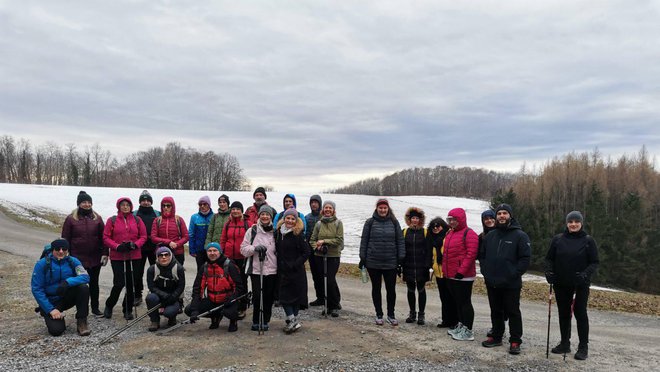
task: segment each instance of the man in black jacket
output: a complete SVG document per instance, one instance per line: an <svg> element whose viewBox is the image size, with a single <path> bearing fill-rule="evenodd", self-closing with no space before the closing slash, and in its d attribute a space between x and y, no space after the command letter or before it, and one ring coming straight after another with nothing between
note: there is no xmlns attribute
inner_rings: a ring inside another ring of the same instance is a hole
<svg viewBox="0 0 660 372"><path fill-rule="evenodd" d="M523 330L520 306L520 296L522 285L522 276L529 266L531 253L531 244L528 235L522 231L520 224L514 219L511 206L507 204L501 204L496 209L496 229L491 231L486 235L483 254L480 264L486 285L491 313L492 335L481 344L485 347L501 346L505 325L505 318L508 318L510 334L509 340L510 344L509 353L515 355L520 353L520 347Z"/></svg>

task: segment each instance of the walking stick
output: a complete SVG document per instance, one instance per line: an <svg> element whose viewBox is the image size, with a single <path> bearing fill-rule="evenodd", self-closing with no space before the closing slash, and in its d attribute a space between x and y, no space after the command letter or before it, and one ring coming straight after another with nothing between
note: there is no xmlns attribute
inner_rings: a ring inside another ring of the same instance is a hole
<svg viewBox="0 0 660 372"><path fill-rule="evenodd" d="M127 314L129 304L128 303L128 266L127 261L124 261L124 280L125 278L124 287L124 296L123 305L124 303L123 309L123 313L125 319ZM127 319L126 320L127 322L131 322Z"/></svg>
<svg viewBox="0 0 660 372"><path fill-rule="evenodd" d="M261 251L259 254L260 268L260 299L259 318L259 322L258 335L262 335L264 334L264 330L263 328L264 324L263 303L263 265L265 257L265 251L262 255Z"/></svg>
<svg viewBox="0 0 660 372"><path fill-rule="evenodd" d="M131 293L131 300L130 304L132 309L131 313L133 313L136 318L138 315L136 306L134 306L135 298L135 274L132 260L128 261L130 267L130 271L131 287L132 288Z"/></svg>
<svg viewBox="0 0 660 372"><path fill-rule="evenodd" d="M552 293L553 291L553 284L550 284L549 290L548 303L548 326L547 330L546 351L546 359L550 358L549 357L549 340L550 334L551 314Z"/></svg>
<svg viewBox="0 0 660 372"><path fill-rule="evenodd" d="M323 314L327 319L328 307L328 293L327 266L327 248L324 244L323 249L323 254L324 276L324 307Z"/></svg>
<svg viewBox="0 0 660 372"><path fill-rule="evenodd" d="M150 309L144 314L138 317L131 321L127 324L104 339L98 345L102 345L106 343L114 337L136 324L154 311L158 310L161 306L161 303L159 303Z"/></svg>

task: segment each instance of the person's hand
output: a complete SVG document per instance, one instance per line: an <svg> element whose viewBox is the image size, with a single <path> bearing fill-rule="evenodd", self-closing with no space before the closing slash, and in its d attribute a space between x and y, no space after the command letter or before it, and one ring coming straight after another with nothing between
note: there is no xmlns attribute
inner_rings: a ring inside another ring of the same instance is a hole
<svg viewBox="0 0 660 372"><path fill-rule="evenodd" d="M51 318L56 320L65 318L65 314L57 309L53 309L50 313Z"/></svg>
<svg viewBox="0 0 660 372"><path fill-rule="evenodd" d="M63 297L69 287L69 283L65 280L64 280L62 281L61 281L56 290L56 294L61 297Z"/></svg>
<svg viewBox="0 0 660 372"><path fill-rule="evenodd" d="M546 271L545 274L546 280L548 284L555 284L556 280L556 275L554 272L550 271Z"/></svg>
<svg viewBox="0 0 660 372"><path fill-rule="evenodd" d="M320 247L324 244L324 240L318 240L316 243L316 247L317 249L322 248Z"/></svg>
<svg viewBox="0 0 660 372"><path fill-rule="evenodd" d="M402 277L403 269L401 265L397 265L396 269L397 273L397 276Z"/></svg>
<svg viewBox="0 0 660 372"><path fill-rule="evenodd" d="M460 273L456 273L456 276L455 274L454 278L459 280L464 278L464 275Z"/></svg>
<svg viewBox="0 0 660 372"><path fill-rule="evenodd" d="M326 255L328 251L328 246L327 244L323 244L318 248L317 249L321 254Z"/></svg>
<svg viewBox="0 0 660 372"><path fill-rule="evenodd" d="M266 252L268 248L262 245L259 245L255 247L254 250L257 254L261 254Z"/></svg>
<svg viewBox="0 0 660 372"><path fill-rule="evenodd" d="M119 252L123 253L128 251L129 250L129 246L127 243L129 242L123 242L117 246L116 249Z"/></svg>
<svg viewBox="0 0 660 372"><path fill-rule="evenodd" d="M576 272L575 280L577 285L583 285L587 283L588 278L586 273L582 272Z"/></svg>
<svg viewBox="0 0 660 372"><path fill-rule="evenodd" d="M179 246L174 242L170 242L168 246L170 247L168 248L175 249Z"/></svg>
<svg viewBox="0 0 660 372"><path fill-rule="evenodd" d="M364 260L362 258L359 262L358 267L361 271L364 268L365 264Z"/></svg>
<svg viewBox="0 0 660 372"><path fill-rule="evenodd" d="M108 262L108 256L104 255L101 258L100 262L102 266L106 266Z"/></svg>
<svg viewBox="0 0 660 372"><path fill-rule="evenodd" d="M137 245L134 242L130 241L132 242L128 242L128 245L130 251L135 250L137 249Z"/></svg>

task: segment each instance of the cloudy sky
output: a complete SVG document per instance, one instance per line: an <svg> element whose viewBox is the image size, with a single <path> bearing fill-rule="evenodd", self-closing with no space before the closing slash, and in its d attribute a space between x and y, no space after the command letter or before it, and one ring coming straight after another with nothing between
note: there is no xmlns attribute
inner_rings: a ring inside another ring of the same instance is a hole
<svg viewBox="0 0 660 372"><path fill-rule="evenodd" d="M81 147L98 143L118 157L173 141L204 151L228 152L236 156L253 184L270 184L280 191L318 191L408 167L444 165L484 167L497 170L518 170L523 162L534 165L571 151L590 151L597 147L604 155L634 154L645 144L651 155L660 155L660 2L646 1L326 1L0 1L0 133L28 139L33 143L76 143Z"/></svg>

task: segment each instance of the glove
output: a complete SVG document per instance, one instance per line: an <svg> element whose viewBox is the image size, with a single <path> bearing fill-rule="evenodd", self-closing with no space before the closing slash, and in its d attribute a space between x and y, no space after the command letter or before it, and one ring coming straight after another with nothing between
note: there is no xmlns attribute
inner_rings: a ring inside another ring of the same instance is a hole
<svg viewBox="0 0 660 372"><path fill-rule="evenodd" d="M102 266L106 266L108 262L108 256L103 255L101 258L101 262L100 260Z"/></svg>
<svg viewBox="0 0 660 372"><path fill-rule="evenodd" d="M460 279L459 280L464 278L464 275L460 273L457 273L454 278L456 279Z"/></svg>
<svg viewBox="0 0 660 372"><path fill-rule="evenodd" d="M576 285L583 285L587 283L588 278L586 273L582 272L576 272L576 276L575 279Z"/></svg>
<svg viewBox="0 0 660 372"><path fill-rule="evenodd" d="M130 245L128 242L124 242L120 244L116 248L118 252L122 252L122 253L126 252L130 249Z"/></svg>
<svg viewBox="0 0 660 372"><path fill-rule="evenodd" d="M194 324L198 319L199 321L199 312L197 310L193 310L195 311L192 311L189 319L191 324Z"/></svg>
<svg viewBox="0 0 660 372"><path fill-rule="evenodd" d="M328 251L328 245L326 244L324 244L318 249L321 254L326 255L327 255Z"/></svg>
<svg viewBox="0 0 660 372"><path fill-rule="evenodd" d="M554 272L548 271L546 271L545 274L546 280L548 284L555 284L556 280L556 276Z"/></svg>
<svg viewBox="0 0 660 372"><path fill-rule="evenodd" d="M401 279L402 275L403 269L401 265L397 265L396 269L397 273L397 277L398 275Z"/></svg>
<svg viewBox="0 0 660 372"><path fill-rule="evenodd" d="M358 267L361 271L364 268L365 264L364 260L360 259L362 260L359 261Z"/></svg>
<svg viewBox="0 0 660 372"><path fill-rule="evenodd" d="M254 251L259 254L265 253L267 250L267 248L266 247L262 245L259 245L254 248Z"/></svg>
<svg viewBox="0 0 660 372"><path fill-rule="evenodd" d="M59 285L56 290L56 294L61 297L63 297L69 287L70 287L67 281L65 280L63 280Z"/></svg>
<svg viewBox="0 0 660 372"><path fill-rule="evenodd" d="M135 243L133 242L128 242L128 247L130 251L132 251L136 249L137 249L137 247Z"/></svg>

